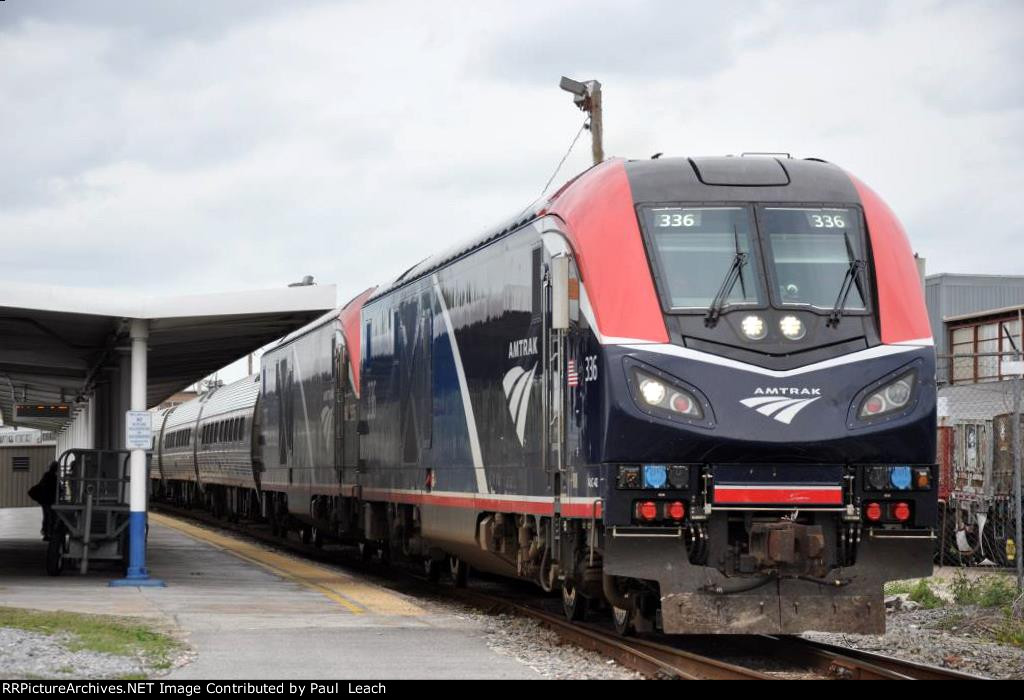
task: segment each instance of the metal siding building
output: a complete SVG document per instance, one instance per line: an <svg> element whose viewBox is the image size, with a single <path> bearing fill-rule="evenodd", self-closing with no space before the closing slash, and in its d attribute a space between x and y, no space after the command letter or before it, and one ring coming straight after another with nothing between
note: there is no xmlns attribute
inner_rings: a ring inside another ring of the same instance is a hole
<svg viewBox="0 0 1024 700"><path fill-rule="evenodd" d="M980 275L942 273L926 277L925 290L930 323L935 340L936 352L941 355L949 352L948 345L949 341L944 319L951 317L1024 304L1024 276Z"/></svg>
<svg viewBox="0 0 1024 700"><path fill-rule="evenodd" d="M29 429L19 430L0 430L0 502L6 507L38 507L38 504L27 495L27 491L40 480L51 462L55 459L56 451L54 434Z"/></svg>

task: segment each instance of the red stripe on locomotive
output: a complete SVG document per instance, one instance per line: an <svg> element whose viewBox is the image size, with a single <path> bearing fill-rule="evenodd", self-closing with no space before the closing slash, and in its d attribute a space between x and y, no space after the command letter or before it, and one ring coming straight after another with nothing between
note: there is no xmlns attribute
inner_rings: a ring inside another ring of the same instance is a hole
<svg viewBox="0 0 1024 700"><path fill-rule="evenodd" d="M813 489L796 487L755 487L751 486L737 487L716 486L714 490L714 504L760 504L764 505L775 504L814 505L842 505L842 487Z"/></svg>
<svg viewBox="0 0 1024 700"><path fill-rule="evenodd" d="M339 316L341 323L352 372L355 394L359 395L360 379L361 347L361 310L366 301L377 287L371 287L347 303L343 308Z"/></svg>
<svg viewBox="0 0 1024 700"><path fill-rule="evenodd" d="M653 281L634 208L633 198L623 161L614 159L597 166L569 184L553 198L547 211L560 217L567 224L567 231L600 333L606 336L635 339L661 343L668 342L668 335Z"/></svg>
<svg viewBox="0 0 1024 700"><path fill-rule="evenodd" d="M855 177L848 174L859 194L864 212L871 243L878 290L878 301L882 343L892 344L932 337L924 296L912 249L902 225L891 210L874 191Z"/></svg>

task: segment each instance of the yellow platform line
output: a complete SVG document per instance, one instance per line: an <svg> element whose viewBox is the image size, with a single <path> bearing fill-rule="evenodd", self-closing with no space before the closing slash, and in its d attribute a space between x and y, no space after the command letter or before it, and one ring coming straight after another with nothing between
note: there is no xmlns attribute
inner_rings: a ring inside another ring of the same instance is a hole
<svg viewBox="0 0 1024 700"><path fill-rule="evenodd" d="M209 530L160 514L149 512L150 522L171 528L195 539L205 542L238 558L257 565L277 575L320 593L353 613L359 614L368 611L385 615L417 616L425 614L423 609L376 586L363 583L337 571L294 557L267 550L256 544Z"/></svg>

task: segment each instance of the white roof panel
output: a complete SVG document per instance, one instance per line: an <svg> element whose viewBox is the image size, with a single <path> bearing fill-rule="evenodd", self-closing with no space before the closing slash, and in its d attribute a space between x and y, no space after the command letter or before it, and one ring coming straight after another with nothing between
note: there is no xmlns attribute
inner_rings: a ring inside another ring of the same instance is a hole
<svg viewBox="0 0 1024 700"><path fill-rule="evenodd" d="M147 404L151 406L210 373L314 320L338 305L335 285L318 285L217 294L161 297L132 295L119 291L62 288L53 286L0 284L0 379L0 413L5 424L13 424L15 403L73 403L88 396L97 385L113 380L124 352L129 349L129 319L149 319ZM59 431L67 418L20 420L19 425Z"/></svg>

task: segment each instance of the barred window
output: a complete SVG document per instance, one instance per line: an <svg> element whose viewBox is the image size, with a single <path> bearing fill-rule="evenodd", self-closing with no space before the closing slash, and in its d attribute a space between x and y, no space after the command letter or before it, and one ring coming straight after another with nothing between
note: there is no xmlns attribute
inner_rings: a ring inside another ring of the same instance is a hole
<svg viewBox="0 0 1024 700"><path fill-rule="evenodd" d="M990 318L983 321L971 321L955 322L949 329L949 344L951 356L948 366L948 379L954 384L992 382L1007 378L1002 372L1002 361L1011 359L1021 344L1020 335L1020 323L1015 315L1002 318Z"/></svg>

